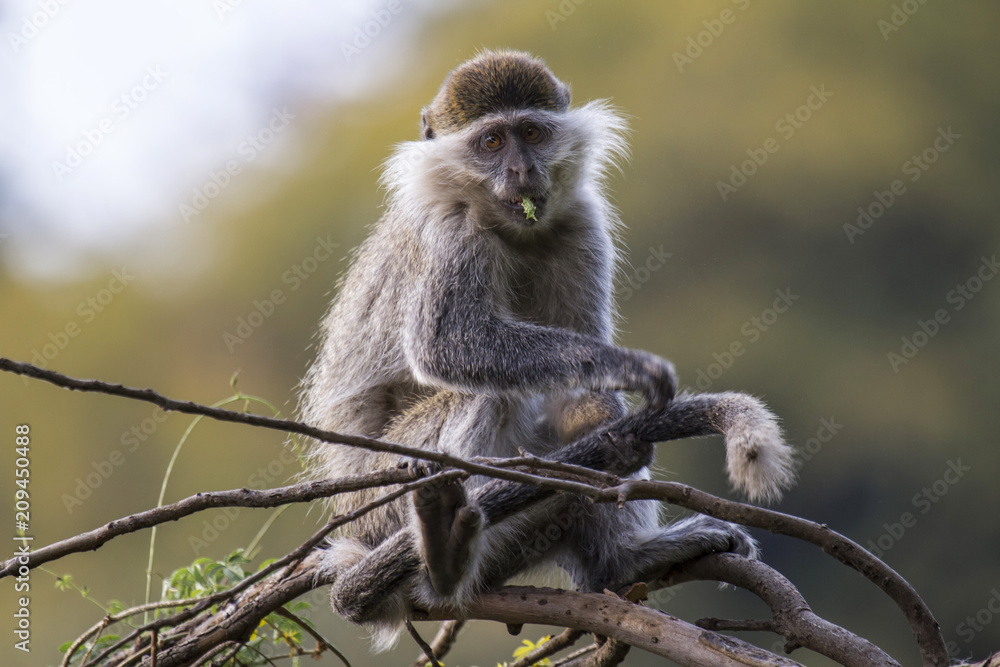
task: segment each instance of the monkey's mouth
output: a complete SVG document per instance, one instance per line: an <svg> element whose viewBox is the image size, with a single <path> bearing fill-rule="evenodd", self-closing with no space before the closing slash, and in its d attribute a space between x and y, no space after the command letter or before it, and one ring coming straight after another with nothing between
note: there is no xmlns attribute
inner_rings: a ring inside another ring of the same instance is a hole
<svg viewBox="0 0 1000 667"><path fill-rule="evenodd" d="M524 194L501 200L502 204L516 215L522 223L530 225L535 223L543 214L546 202L546 198L544 196L532 194Z"/></svg>

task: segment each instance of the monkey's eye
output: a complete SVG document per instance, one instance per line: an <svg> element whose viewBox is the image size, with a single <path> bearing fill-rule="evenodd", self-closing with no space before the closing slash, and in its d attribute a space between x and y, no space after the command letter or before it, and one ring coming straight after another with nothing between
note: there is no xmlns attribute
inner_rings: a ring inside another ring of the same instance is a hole
<svg viewBox="0 0 1000 667"><path fill-rule="evenodd" d="M523 131L522 135L524 140L529 143L537 143L541 140L542 136L541 130L537 127L533 125L528 125Z"/></svg>
<svg viewBox="0 0 1000 667"><path fill-rule="evenodd" d="M484 138L484 144L487 148L491 150L495 150L499 148L503 142L499 134L491 133Z"/></svg>

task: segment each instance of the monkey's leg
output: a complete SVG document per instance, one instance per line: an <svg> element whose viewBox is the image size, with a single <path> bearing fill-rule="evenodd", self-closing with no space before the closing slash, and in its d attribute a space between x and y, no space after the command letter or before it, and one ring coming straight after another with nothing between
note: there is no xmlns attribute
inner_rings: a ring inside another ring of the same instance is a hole
<svg viewBox="0 0 1000 667"><path fill-rule="evenodd" d="M619 590L631 583L642 581L655 581L677 564L695 559L710 553L731 552L750 557L757 557L757 544L742 527L704 515L695 515L661 527L659 520L660 505L654 501L629 502L622 508L612 505L586 505L576 513L578 517L565 539L568 547L561 552L559 562L581 589L590 591Z"/></svg>
<svg viewBox="0 0 1000 667"><path fill-rule="evenodd" d="M427 606L437 603L459 603L471 593L510 577L537 560L545 550L522 548L532 539L536 524L542 523L565 502L566 495L555 496L550 492L539 493L531 486L474 477L464 484L456 482L425 487L415 492L409 523L371 550L354 540L337 540L331 549L330 566L339 572L331 591L334 609L355 623L387 623L405 618L405 608L411 603ZM520 447L545 450L551 447L537 426L538 407L501 398L442 391L415 404L389 427L383 438L425 449L437 449L461 456L513 454ZM565 459L585 466L607 458L612 449L616 460L622 447L610 439L594 436L575 450L564 448L556 452ZM484 511L488 509L491 527L515 513L522 515L505 522L501 531L486 529ZM652 446L642 443L645 453L639 455L639 468L650 460ZM533 512L543 517L537 521L530 520ZM594 448L606 450L604 455L590 451Z"/></svg>
<svg viewBox="0 0 1000 667"><path fill-rule="evenodd" d="M548 458L621 475L631 475L652 463L654 442L719 433L725 436L730 480L753 499L777 497L793 480L791 450L783 441L775 418L760 401L743 393L680 395L663 409L645 408L620 418L551 453ZM417 495L415 505L420 522L424 555L431 583L440 596L453 594L465 570L481 521L491 526L554 495L536 487L491 480L475 492L472 503L483 515L467 502L460 482L441 488L438 494ZM697 517L662 529L656 521L625 520L625 527L635 532L638 527L656 533L655 537L637 536L627 542L632 548L629 561L612 554L610 562L621 563L626 578L713 551L732 551L749 555L757 552L753 542L745 532L734 525L705 517ZM501 412L493 401L480 398L456 402L455 395L449 396L449 427L441 429L441 442L482 442L497 437ZM615 397L583 400L583 418L576 414L582 408L574 407L568 411L571 425L603 420L617 410ZM614 519L590 522L599 528L584 541L605 542L599 532L605 528L618 529ZM522 443L528 450L537 447L537 443ZM613 580L611 572L597 578Z"/></svg>
<svg viewBox="0 0 1000 667"><path fill-rule="evenodd" d="M481 528L481 515L474 501L467 496L466 486L483 483L480 478L466 482L452 482L423 487L414 493L412 508L404 527L372 550L355 550L340 562L349 565L332 589L333 605L340 613L359 623L398 614L394 611L409 598L426 605L461 597L468 593L460 587L476 585L467 574L474 569L478 551L476 546ZM460 456L507 455L516 452L516 445L508 442L515 433L536 432L535 415L519 403L496 397L464 394L443 390L414 404L388 427L383 437L387 440L425 449L435 449ZM402 588L413 588L396 594Z"/></svg>
<svg viewBox="0 0 1000 667"><path fill-rule="evenodd" d="M586 498L539 491L532 486L495 479L470 491L469 501L483 513L483 527L468 544L468 561L450 595L441 595L431 579L435 573L434 557L448 563L447 551L433 551L426 540L414 537L414 526L399 531L341 574L332 587L333 608L353 622L389 624L405 619L409 606L428 607L443 603L460 605L472 594L494 587L532 566L554 558L569 571L578 585L592 591L656 577L673 565L712 552L730 551L753 555L753 542L739 527L707 517L695 517L664 528L658 525L658 503L647 501L627 504L624 508L590 503ZM589 451L587 447L571 446L555 452L566 462L579 463L572 453ZM607 440L594 437L603 446L611 446Z"/></svg>
<svg viewBox="0 0 1000 667"><path fill-rule="evenodd" d="M376 632L376 642L383 646L390 645L395 631L407 617L412 606L427 608L439 604L461 605L470 595L500 584L561 548L561 544L539 543L539 531L554 521L566 525L568 515L564 508L569 497L561 494L542 501L504 522L502 526L484 527L470 544L476 549L469 557L460 586L447 596L439 595L429 580L432 568L427 565L427 550L414 535L413 527L403 527L374 549L367 549L349 537L336 540L330 548L326 563L337 572L331 588L331 600L334 611L352 622L367 625ZM487 492L482 499L488 504L492 501Z"/></svg>
<svg viewBox="0 0 1000 667"><path fill-rule="evenodd" d="M565 496L528 485L493 479L470 491L468 505L483 513L480 531L452 530L462 504L455 505L455 489L439 490L441 497L428 503L439 508L416 517L410 532L402 530L352 566L346 578L356 583L334 584L334 607L347 617L360 622L371 619L388 594L398 590L411 574L419 578L420 565L449 581L447 587L456 598L501 581L553 553L544 548L525 551L524 546L538 531L565 522ZM662 410L642 409L551 453L548 458L626 476L638 472L652 462L653 446L645 438L658 441L722 432L728 438L754 431L754 424L769 425L774 419L754 398L737 394L680 396ZM625 552L600 553L602 564L595 572L580 575L591 582L625 579L710 551L752 552L750 539L739 528L704 516L662 528L658 523L655 503L629 503L624 510L602 506L590 520L576 523L577 535L568 542L570 552L593 553L594 545L623 546L628 551L627 567L616 570L610 565ZM418 405L386 435L391 440L409 431L410 444L464 454L464 447L489 453L515 449L520 444L531 450L535 442L518 442L515 436L533 437L510 427L498 399L442 393ZM455 548L452 554L469 554L464 564L431 545L436 538ZM428 605L438 598L434 584L428 580L429 590L414 595ZM639 519L629 514L633 505L649 507ZM440 508L459 507L455 512Z"/></svg>
<svg viewBox="0 0 1000 667"><path fill-rule="evenodd" d="M633 474L652 461L652 451L645 441L661 441L719 433L726 437L728 463L732 482L753 496L772 497L791 482L791 449L783 443L775 418L755 397L735 393L708 395L680 395L664 410L643 409L599 428L580 440L553 453L549 458L621 474ZM557 525L566 547L559 551L561 564L570 572L577 584L589 590L617 589L630 582L656 579L676 564L714 552L732 552L756 558L757 543L739 526L705 516L693 516L663 527L659 522L659 504L651 501L629 503L623 509L607 505L595 505L576 498L570 506L570 526L544 519L538 528L544 533ZM493 480L482 487L476 500L489 527L515 515L550 495L545 490Z"/></svg>

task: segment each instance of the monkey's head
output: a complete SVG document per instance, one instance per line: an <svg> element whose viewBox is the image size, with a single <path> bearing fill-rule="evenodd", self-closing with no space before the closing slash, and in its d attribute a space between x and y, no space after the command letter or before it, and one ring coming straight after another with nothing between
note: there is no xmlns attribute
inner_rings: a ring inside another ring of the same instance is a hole
<svg viewBox="0 0 1000 667"><path fill-rule="evenodd" d="M553 180L561 178L558 169L559 156L570 151L562 137L562 118L569 109L570 93L568 86L556 78L542 62L526 53L514 51L487 51L461 65L449 74L432 103L423 110L423 139L433 141L461 141L464 165L488 191L492 199L487 206L508 222L523 227L530 227L543 218L553 187ZM530 208L534 209L533 221L527 213Z"/></svg>
<svg viewBox="0 0 1000 667"><path fill-rule="evenodd" d="M429 139L462 129L486 116L506 111L536 109L559 112L569 109L570 93L568 86L557 79L542 61L524 52L512 51L486 51L459 66L448 75L434 100L423 112L423 137Z"/></svg>

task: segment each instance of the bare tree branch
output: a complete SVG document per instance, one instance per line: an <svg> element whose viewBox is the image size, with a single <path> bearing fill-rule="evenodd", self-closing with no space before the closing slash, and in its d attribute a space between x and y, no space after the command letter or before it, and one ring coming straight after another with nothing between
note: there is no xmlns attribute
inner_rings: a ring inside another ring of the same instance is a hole
<svg viewBox="0 0 1000 667"><path fill-rule="evenodd" d="M585 667L614 667L622 663L627 655L631 647L629 644L608 637L596 650L592 656L585 663Z"/></svg>
<svg viewBox="0 0 1000 667"><path fill-rule="evenodd" d="M143 627L136 629L107 648L94 662L97 663L141 636L143 632L178 625L178 632L191 630L198 621L199 615L213 605L237 599L238 594L254 586L280 569L284 569L283 573L276 575L280 579L290 577L309 554L316 554L315 547L335 528L351 522L373 510L416 489L465 474L451 469L401 486L395 490L385 494L347 514L336 517L304 543L287 555L271 563L227 590L201 599L190 608L174 615L155 620ZM269 609L257 619L258 624L273 609ZM316 587L323 585L317 572Z"/></svg>
<svg viewBox="0 0 1000 667"><path fill-rule="evenodd" d="M103 526L54 543L33 551L27 567L34 568L70 554L96 550L116 537L182 518L207 509L225 507L267 508L298 502L306 502L356 490L386 486L413 481L414 475L406 470L383 470L331 480L304 483L267 490L238 489L227 491L200 493L177 502L130 515L110 522ZM16 558L12 558L0 564L0 579L16 573L19 565Z"/></svg>
<svg viewBox="0 0 1000 667"><path fill-rule="evenodd" d="M446 621L441 624L435 637L431 643L431 648L436 658L443 658L450 650L457 640L458 634L465 625L465 621L459 620ZM427 661L425 656L420 656L411 667L424 667Z"/></svg>
<svg viewBox="0 0 1000 667"><path fill-rule="evenodd" d="M877 584L899 606L910 623L926 666L945 667L949 660L938 625L914 589L893 570L852 541L819 524L769 510L722 499L681 484L639 480L623 480L611 474L526 456L505 460L480 458L472 461L368 438L323 431L298 422L241 413L170 399L148 389L136 389L100 381L75 379L28 364L0 358L0 370L37 378L68 389L103 393L149 402L168 410L304 435L320 440L435 462L453 469L441 474L460 478L472 473L534 486L549 492L570 492L604 503L656 498L714 517L809 541ZM603 599L600 609L613 611L626 627L606 628L592 598L575 607L581 593L544 591L529 594L527 589L503 589L484 596L468 614L469 618L487 618L515 625L531 622L546 622L597 634L693 665L728 665L752 655L763 664L796 664L741 642L710 632L623 600ZM205 599L165 621L160 619L130 634L130 640L181 622L172 635L159 634L159 665L188 664L229 643L241 644L264 616L309 588L328 583L315 567L313 548L333 529L358 517L353 513L335 519L298 549L224 594ZM73 552L97 549L113 537L185 516L210 507L234 506L263 507L299 502L362 488L401 484L408 471L382 471L372 474L263 491L238 490L194 496L174 504L134 515L33 552L29 563L32 567ZM853 664L895 664L875 647L813 615L792 585L770 568L745 565L734 556L691 566L677 576L708 577L747 587L773 606L775 627L787 637L792 647L824 639L826 648ZM658 441L656 430L643 421L645 415L636 415L633 425L640 440ZM439 476L399 486L375 502L381 505ZM554 618L538 609L552 603L570 615ZM663 623L668 623L678 640L659 641ZM532 599L532 604L513 603L509 595L516 590ZM457 618L455 611L437 610L423 618ZM9 575L17 565L7 560L0 570L0 577ZM891 662L856 662L859 654ZM220 603L227 613L209 614L208 607ZM752 578L769 572L766 585ZM618 651L613 643L603 654L612 656ZM780 612L776 606L801 602Z"/></svg>
<svg viewBox="0 0 1000 667"><path fill-rule="evenodd" d="M601 500L611 503L610 492L619 491L613 502L642 499L655 499L672 503L705 514L744 525L762 528L771 532L798 538L816 545L842 563L858 571L882 590L895 602L909 622L926 666L947 667L950 662L939 626L929 609L910 584L891 568L859 545L824 525L775 511L723 499L685 485L669 482L628 480L615 489L602 489Z"/></svg>
<svg viewBox="0 0 1000 667"><path fill-rule="evenodd" d="M788 579L764 563L732 554L713 554L679 566L673 582L678 583L686 578L721 581L746 589L759 597L768 605L773 615L772 627L748 627L740 628L725 624L696 622L701 627L731 630L738 629L769 630L786 638L786 651L804 647L825 655L848 667L899 667L899 663L868 641L817 616L797 589Z"/></svg>
<svg viewBox="0 0 1000 667"><path fill-rule="evenodd" d="M330 651L347 667L351 667L350 662L348 660L334 644L326 639L307 622L295 614L282 607L275 609L275 613L291 620L305 632L311 636L317 642L316 657L324 650Z"/></svg>
<svg viewBox="0 0 1000 667"><path fill-rule="evenodd" d="M441 665L436 658L434 650L426 642L420 635L414 627L411 621L408 620L404 622L408 632L423 652L427 659L427 663L432 667L441 667Z"/></svg>
<svg viewBox="0 0 1000 667"><path fill-rule="evenodd" d="M457 468L469 472L550 489L586 494L592 488L586 484L556 479L551 485L544 484L546 478L530 474L470 461L433 450L415 448L357 435L345 435L316 428L300 422L233 411L168 398L150 389L139 389L102 381L77 379L27 363L17 362L0 356L0 370L41 380L66 389L107 394L152 403L164 410L204 416L221 421L243 424L311 437L321 441L352 446L368 450L435 462L445 467Z"/></svg>
<svg viewBox="0 0 1000 667"><path fill-rule="evenodd" d="M562 626L607 637L673 660L681 664L702 667L744 667L757 659L760 664L790 666L799 664L772 654L740 640L702 629L665 613L606 594L574 592L557 589L509 586L481 596L466 611L466 618L491 620L503 623L525 623ZM441 609L417 614L416 619L435 620L453 617L455 610ZM765 662L777 658L780 662Z"/></svg>

